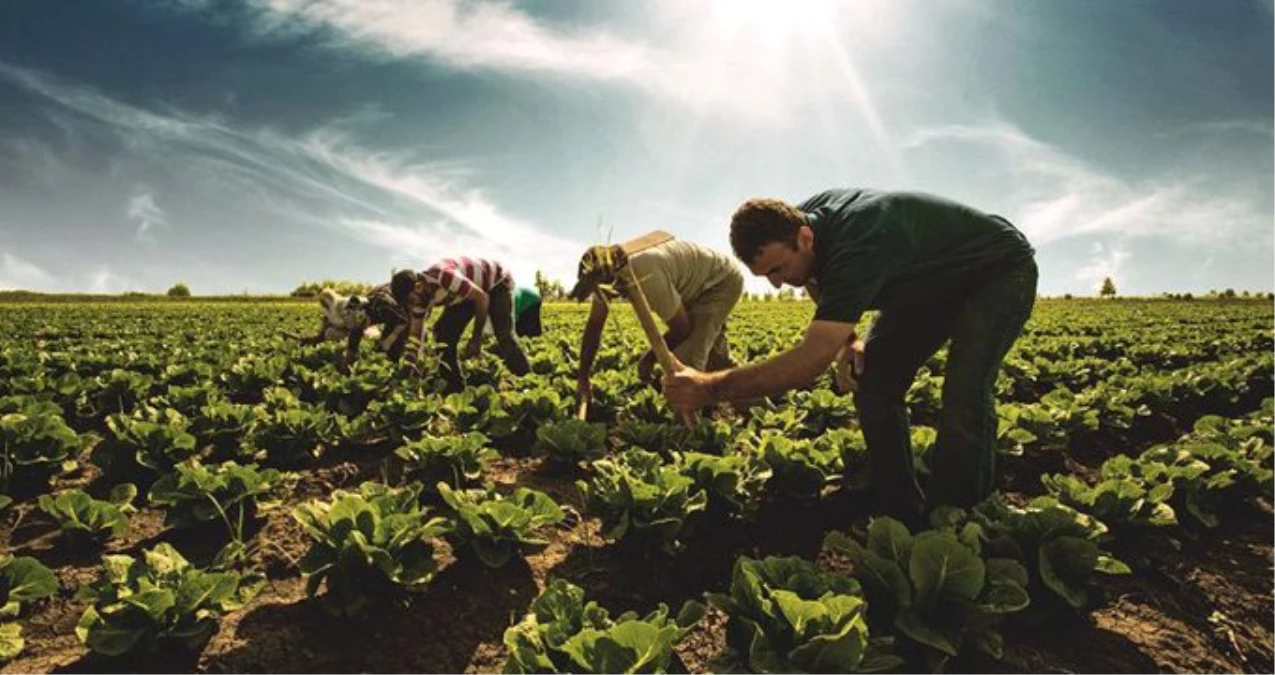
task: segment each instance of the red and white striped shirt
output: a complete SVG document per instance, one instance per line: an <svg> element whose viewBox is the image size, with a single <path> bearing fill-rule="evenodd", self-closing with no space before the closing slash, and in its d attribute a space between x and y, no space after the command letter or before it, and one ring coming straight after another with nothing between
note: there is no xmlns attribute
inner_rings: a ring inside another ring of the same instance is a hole
<svg viewBox="0 0 1275 675"><path fill-rule="evenodd" d="M427 313L435 306L449 307L464 301L475 286L488 293L505 283L512 289L512 274L497 262L485 259L460 257L443 259L417 275L418 282L424 282L424 292L415 298L413 313L419 316Z"/></svg>

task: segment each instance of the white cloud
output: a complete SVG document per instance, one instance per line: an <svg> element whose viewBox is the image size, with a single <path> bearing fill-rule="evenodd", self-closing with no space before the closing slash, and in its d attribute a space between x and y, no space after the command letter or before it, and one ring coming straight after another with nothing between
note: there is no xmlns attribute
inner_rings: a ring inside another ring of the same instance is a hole
<svg viewBox="0 0 1275 675"><path fill-rule="evenodd" d="M136 235L139 240L145 240L153 226L168 226L168 218L164 210L157 205L154 194L144 186L139 186L127 202L126 214L128 218L138 223Z"/></svg>
<svg viewBox="0 0 1275 675"><path fill-rule="evenodd" d="M643 3L647 38L636 39L604 26L545 22L505 0L247 0L252 22L247 30L259 38L293 39L300 35L313 37L334 51L375 59L412 60L459 69L501 72L512 76L541 75L592 84L600 82L628 87L691 111L698 117L713 116L718 123L746 126L789 126L803 123L802 107L812 102L823 110L834 93L855 106L875 133L882 134L880 119L845 47L850 39L861 49L885 34L896 13L888 0L857 0L852 11L834 0L802 0L786 7L780 2L684 2L677 0ZM168 0L175 7L204 13L203 2ZM828 72L840 77L829 87Z"/></svg>
<svg viewBox="0 0 1275 675"><path fill-rule="evenodd" d="M1105 245L1101 242L1094 242L1090 251L1089 262L1077 270L1074 276L1075 280L1085 282L1086 288L1092 288L1097 293L1104 279L1110 278L1118 290L1125 280L1121 276L1132 257L1132 253L1118 244L1114 245Z"/></svg>
<svg viewBox="0 0 1275 675"><path fill-rule="evenodd" d="M328 228L399 253L405 241L421 243L420 250L436 257L475 250L502 251L528 262L555 259L554 253L582 250L584 246L558 237L506 213L472 182L474 177L456 163L419 164L404 155L373 152L358 146L337 129L320 129L303 136L287 136L268 129L246 130L231 127L218 120L179 113L162 114L124 104L91 90L62 84L35 72L0 62L0 80L9 80L70 109L113 127L137 149L154 150L153 155L205 173L212 180L226 181L240 195L247 190L281 213ZM140 185L128 202L127 217L138 222L138 238L168 220L151 191ZM108 272L93 278L94 287L118 285L120 278Z"/></svg>
<svg viewBox="0 0 1275 675"><path fill-rule="evenodd" d="M949 126L926 129L913 134L904 146L915 152L935 143L965 143L983 146L997 157L989 165L1003 167L1005 185L1012 201L1018 204L1017 212L1009 215L1034 243L1041 245L1078 236L1117 236L1128 239L1157 238L1183 246L1214 248L1238 245L1237 233L1265 232L1269 240L1269 218L1246 196L1228 193L1201 184L1202 176L1152 178L1131 183L1097 169L1051 145L1032 138L1010 124L999 123L982 126Z"/></svg>
<svg viewBox="0 0 1275 675"><path fill-rule="evenodd" d="M394 58L425 57L460 67L550 72L593 79L627 78L649 67L647 48L600 32L565 33L552 30L504 2L462 2L458 0L254 0L261 32L331 31L342 44L375 51Z"/></svg>
<svg viewBox="0 0 1275 675"><path fill-rule="evenodd" d="M21 258L11 252L5 251L0 256L0 290L21 290L44 291L51 290L56 281L52 274L35 264Z"/></svg>

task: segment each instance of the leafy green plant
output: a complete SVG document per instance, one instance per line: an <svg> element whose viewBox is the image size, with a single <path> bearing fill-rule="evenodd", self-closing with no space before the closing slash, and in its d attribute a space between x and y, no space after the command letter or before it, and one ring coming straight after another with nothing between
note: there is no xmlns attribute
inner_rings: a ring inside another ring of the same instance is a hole
<svg viewBox="0 0 1275 675"><path fill-rule="evenodd" d="M1177 524L1176 515L1169 501L1173 495L1173 482L1162 480L1162 475L1153 473L1151 482L1127 472L1132 469L1126 465L1118 471L1112 463L1100 481L1092 486L1074 475L1056 474L1042 476L1041 480L1047 490L1061 502L1092 515L1116 532L1127 532ZM1128 457L1119 456L1121 466L1125 461L1132 462Z"/></svg>
<svg viewBox="0 0 1275 675"><path fill-rule="evenodd" d="M34 558L0 555L0 617L15 617L19 615L23 604L54 595L59 587L57 579L50 570ZM22 636L22 627L16 622L0 623L0 664L15 657L24 649L25 642Z"/></svg>
<svg viewBox="0 0 1275 675"><path fill-rule="evenodd" d="M1025 588L1029 582L1027 570L1014 558L982 557L980 525L968 522L958 532L954 527L924 531L913 536L906 526L890 517L871 519L865 543L837 531L827 534L824 545L848 556L864 585L873 609L873 625L890 625L924 649L927 662L942 664L947 658L956 656L967 643L1000 659L1003 641L997 627L1005 616L1025 609L1031 601Z"/></svg>
<svg viewBox="0 0 1275 675"><path fill-rule="evenodd" d="M470 551L487 566L495 568L504 566L515 554L524 555L544 547L549 543L535 533L542 528L562 522L565 516L560 506L545 493L527 488L517 488L510 496L502 496L490 490L453 490L444 481L437 484L438 492L453 513L455 524L445 536L459 554L464 551Z"/></svg>
<svg viewBox="0 0 1275 675"><path fill-rule="evenodd" d="M618 425L618 432L620 439L629 445L667 456L673 451L682 447L686 442L689 436L688 430L683 426L676 426L663 421L657 422L651 422L638 418L631 418L625 420Z"/></svg>
<svg viewBox="0 0 1275 675"><path fill-rule="evenodd" d="M170 544L161 543L138 558L125 555L103 555L103 568L98 580L80 590L76 599L93 603L82 616L76 628L77 637L93 651L107 655L120 655L139 648L153 649L165 642L176 643L195 651L201 650L215 632L222 616L243 606L257 595L265 580L258 575L206 571L192 565Z"/></svg>
<svg viewBox="0 0 1275 675"><path fill-rule="evenodd" d="M477 432L470 432L462 435L441 437L425 436L409 442L395 450L395 455L405 462L407 473L424 481L448 480L450 485L457 488L477 482L490 462L498 458L499 454L488 446L489 441L485 435Z"/></svg>
<svg viewBox="0 0 1275 675"><path fill-rule="evenodd" d="M662 394L649 387L642 387L626 397L620 418L626 421L653 423L665 422L673 419L673 414Z"/></svg>
<svg viewBox="0 0 1275 675"><path fill-rule="evenodd" d="M797 391L791 394L791 404L804 413L802 422L805 434L812 436L820 435L826 430L845 426L852 417L849 397L837 394L830 389L818 389Z"/></svg>
<svg viewBox="0 0 1275 675"><path fill-rule="evenodd" d="M695 602L686 602L676 617L671 617L667 606L662 604L644 617L630 610L612 619L608 611L593 601L585 602L584 590L564 580L552 581L532 604L530 612L518 623L506 630L503 640L510 654L504 670L508 673L681 673L687 670L673 648L704 615L704 606Z"/></svg>
<svg viewBox="0 0 1275 675"><path fill-rule="evenodd" d="M222 521L235 541L242 541L245 523L253 518L260 507L271 503L263 500L282 484L285 475L274 469L261 470L254 464L242 466L233 461L207 466L195 459L175 467L172 473L166 474L152 485L148 497L152 504L166 507L165 524L177 528L188 528L214 521Z"/></svg>
<svg viewBox="0 0 1275 675"><path fill-rule="evenodd" d="M128 413L145 401L154 383L154 379L147 375L129 370L115 368L95 378L85 394L91 399L94 415L99 411L120 414Z"/></svg>
<svg viewBox="0 0 1275 675"><path fill-rule="evenodd" d="M313 598L326 583L327 593L322 597L325 608L338 615L356 615L362 613L374 598L395 588L412 588L428 583L437 571L432 540L449 530L448 520L432 516L418 504L422 486L416 483L396 490L377 483L365 482L353 493L337 489L328 501L313 500L295 508L291 513L312 539L311 548L300 562L300 569L307 578L306 593Z"/></svg>
<svg viewBox="0 0 1275 675"><path fill-rule="evenodd" d="M196 437L199 446L211 448L214 455L220 456L237 454L258 416L258 412L253 406L225 401L213 401L199 408L198 413L192 420L188 431Z"/></svg>
<svg viewBox="0 0 1275 675"><path fill-rule="evenodd" d="M38 403L24 406L20 412L10 412L0 415L0 492L9 493L14 486L15 478L26 492L42 492L49 477L67 461L72 459L81 446L81 439L63 420L60 409L52 403Z"/></svg>
<svg viewBox="0 0 1275 675"><path fill-rule="evenodd" d="M614 458L599 459L592 463L593 478L589 481L577 481L577 485L584 497L586 512L601 519L603 536L610 541L619 541L634 532L658 539L668 549L676 548L688 516L705 509L708 499L707 493L695 487L694 481L680 473L677 466L664 463L660 455L632 447Z"/></svg>
<svg viewBox="0 0 1275 675"><path fill-rule="evenodd" d="M285 355L278 354L260 356L256 355L241 357L220 376L225 390L235 403L256 403L261 401L267 389L283 382L289 367L289 360Z"/></svg>
<svg viewBox="0 0 1275 675"><path fill-rule="evenodd" d="M708 593L709 603L727 613L726 648L710 663L715 672L747 672L766 673L881 672L901 664L901 660L888 654L889 640L870 640L866 616L867 604L862 597L858 582L851 578L819 570L813 563L797 557L769 557L759 560L741 556L734 564L729 594Z"/></svg>
<svg viewBox="0 0 1275 675"><path fill-rule="evenodd" d="M401 393L394 393L387 400L381 401L374 400L368 405L367 414L377 421L374 424L396 442L401 443L408 439L416 438L431 431L431 427L438 417L441 404L437 398L410 398Z"/></svg>
<svg viewBox="0 0 1275 675"><path fill-rule="evenodd" d="M1098 574L1126 574L1130 570L1124 563L1112 557L1099 545L1107 531L1105 525L1090 516L1063 505L1051 497L1038 497L1022 508L1009 504L995 493L972 510L968 517L981 525L985 551L992 556L1012 558L1020 562L1029 573L1028 590L1034 600L1031 610L1049 611L1048 597L1056 597L1073 609L1085 609L1094 603L1093 588ZM960 509L937 510L932 516L933 520L955 525L967 517Z"/></svg>
<svg viewBox="0 0 1275 675"><path fill-rule="evenodd" d="M806 412L793 407L784 407L780 408L761 406L754 406L749 412L751 429L758 434L795 438L801 433L804 428Z"/></svg>
<svg viewBox="0 0 1275 675"><path fill-rule="evenodd" d="M327 446L336 440L340 432L340 425L335 416L322 408L302 408L298 407L275 410L264 413L252 429L248 440L249 446L254 449L254 459L273 466L295 466L307 460L320 457Z"/></svg>
<svg viewBox="0 0 1275 675"><path fill-rule="evenodd" d="M439 410L447 419L451 421L456 432L484 429L489 425L489 418L494 414L502 413L500 396L489 384L475 387L470 387L458 392L446 395Z"/></svg>
<svg viewBox="0 0 1275 675"><path fill-rule="evenodd" d="M695 489L703 490L708 494L709 508L719 508L725 512L746 515L755 514L766 494L766 486L773 472L755 453L741 452L720 456L694 452L676 454L675 461L680 473L692 479Z"/></svg>
<svg viewBox="0 0 1275 675"><path fill-rule="evenodd" d="M561 395L549 386L541 386L523 390L502 393L501 407L524 428L537 428L541 425L561 419L563 404Z"/></svg>
<svg viewBox="0 0 1275 675"><path fill-rule="evenodd" d="M735 445L743 432L726 419L715 419L704 416L700 418L694 426L690 429L690 433L685 442L685 449L713 455L723 455Z"/></svg>
<svg viewBox="0 0 1275 675"><path fill-rule="evenodd" d="M57 579L50 570L33 557L0 554L0 617L13 617L20 613L24 604L53 595L60 588Z"/></svg>
<svg viewBox="0 0 1275 675"><path fill-rule="evenodd" d="M124 482L113 487L107 500L96 500L80 489L64 490L56 495L44 494L38 498L38 507L57 523L63 536L70 538L104 539L121 535L127 530L130 517L135 511L131 504L137 493L136 485Z"/></svg>
<svg viewBox="0 0 1275 675"><path fill-rule="evenodd" d="M546 424L538 429L535 450L538 454L545 455L552 461L562 464L575 464L582 461L600 458L606 453L606 426L601 423L591 423L573 419L568 419Z"/></svg>
<svg viewBox="0 0 1275 675"><path fill-rule="evenodd" d="M823 488L840 480L843 466L839 449L808 440L793 440L772 432L764 432L758 442L757 451L762 459L773 471L772 484L779 492L799 500L806 501L817 499L822 492Z"/></svg>
<svg viewBox="0 0 1275 675"><path fill-rule="evenodd" d="M15 622L0 623L0 665L20 655L25 646L25 640L22 635L23 631L21 625Z"/></svg>
<svg viewBox="0 0 1275 675"><path fill-rule="evenodd" d="M104 469L115 473L128 472L132 467L140 465L162 473L197 453L196 438L188 432L189 420L176 410L142 407L133 414L117 414L107 417L106 423L114 442L97 446L92 455L93 462Z"/></svg>

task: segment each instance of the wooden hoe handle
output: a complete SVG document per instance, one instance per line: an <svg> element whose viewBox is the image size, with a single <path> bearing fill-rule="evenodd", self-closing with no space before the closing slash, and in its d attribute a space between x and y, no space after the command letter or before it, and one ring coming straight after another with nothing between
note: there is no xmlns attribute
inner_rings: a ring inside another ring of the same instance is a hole
<svg viewBox="0 0 1275 675"><path fill-rule="evenodd" d="M639 281L630 265L625 265L620 272L626 277L626 284L631 303L659 364L666 374L670 374L681 370L681 365L672 354L659 331L646 298ZM682 415L683 422L688 426L695 426L698 416L693 410Z"/></svg>

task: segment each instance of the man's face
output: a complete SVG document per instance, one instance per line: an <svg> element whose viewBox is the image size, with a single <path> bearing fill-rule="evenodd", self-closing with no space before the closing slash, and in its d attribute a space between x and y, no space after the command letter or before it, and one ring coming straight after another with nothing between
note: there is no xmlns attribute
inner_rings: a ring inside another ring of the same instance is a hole
<svg viewBox="0 0 1275 675"><path fill-rule="evenodd" d="M755 276L765 276L776 290L785 284L797 287L804 286L810 282L814 267L813 232L809 227L804 226L799 229L795 245L784 242L771 242L763 246L749 265L750 270Z"/></svg>

